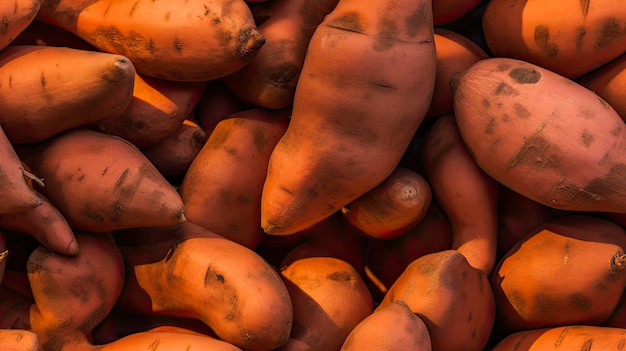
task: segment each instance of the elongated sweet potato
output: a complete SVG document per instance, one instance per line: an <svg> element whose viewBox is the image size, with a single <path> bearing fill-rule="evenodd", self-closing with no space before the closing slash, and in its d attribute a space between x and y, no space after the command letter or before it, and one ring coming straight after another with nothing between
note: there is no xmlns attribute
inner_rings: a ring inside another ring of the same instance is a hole
<svg viewBox="0 0 626 351"><path fill-rule="evenodd" d="M124 270L121 255L110 233L94 234L76 232L75 235L81 247L81 252L75 256L58 255L40 246L32 252L28 259L26 268L35 303L30 307L30 320L31 330L36 333L43 350L54 350L71 349L75 345L81 345L90 340L92 331L105 317L113 307L122 289L124 278Z"/></svg>
<svg viewBox="0 0 626 351"><path fill-rule="evenodd" d="M121 114L131 102L135 72L135 68L127 58L120 55L61 47L26 45L24 46L10 46L0 52L0 107L3 112L1 117L2 125L7 136L13 144L22 144L40 142L71 128L90 126L95 123Z"/></svg>
<svg viewBox="0 0 626 351"><path fill-rule="evenodd" d="M425 255L413 261L391 287L377 308L379 310L396 301L404 302L410 309L424 320L430 334L433 350L482 350L487 344L494 322L495 308L494 297L487 276L480 270L472 267L464 256L455 250L445 250Z"/></svg>
<svg viewBox="0 0 626 351"><path fill-rule="evenodd" d="M30 174L16 152L12 144L7 137L1 124L0 125L0 214L5 214L28 210L36 207L42 204L42 200L37 192L32 188L25 175Z"/></svg>
<svg viewBox="0 0 626 351"><path fill-rule="evenodd" d="M156 236L162 238L154 241L144 240L136 244L120 245L126 268L126 284L116 306L129 313L164 315L201 320L214 331L219 338L246 350L273 350L286 343L292 328L293 310L289 294L277 271L252 250L190 222L186 222L175 226L168 227L127 229L122 234L132 236L136 231L147 232L147 237Z"/></svg>
<svg viewBox="0 0 626 351"><path fill-rule="evenodd" d="M157 78L176 81L193 81L200 82L220 78L241 69L255 56L264 43L264 39L257 29L249 8L243 0L223 0L207 2L200 0L190 0L180 4L167 1L161 2L126 0L111 2L106 0L88 1L56 0L42 0L42 5L36 19L57 25L77 35L102 51L116 53L126 56L134 63L140 73Z"/></svg>
<svg viewBox="0 0 626 351"><path fill-rule="evenodd" d="M341 0L317 28L311 39L294 98L293 109L289 127L272 152L262 196L261 224L266 233L276 235L288 235L303 229L327 217L376 186L389 176L398 164L426 113L433 91L436 62L430 1L369 1L365 7L361 1ZM381 61L393 63L381 65Z"/></svg>
<svg viewBox="0 0 626 351"><path fill-rule="evenodd" d="M626 54L622 54L621 56L578 79L577 82L591 90L610 104L622 118L626 122Z"/></svg>
<svg viewBox="0 0 626 351"><path fill-rule="evenodd" d="M514 58L535 64L571 79L581 76L605 64L626 52L626 8L621 0L610 0L599 3L587 0L571 1L550 0L546 1L533 0L523 1L495 0L488 3L483 16L483 30L487 45L494 56Z"/></svg>
<svg viewBox="0 0 626 351"><path fill-rule="evenodd" d="M546 351L569 350L596 350L617 351L623 349L626 337L626 329L620 328L605 327L593 325L564 325L554 327L533 329L516 332L509 335L498 342L490 351Z"/></svg>
<svg viewBox="0 0 626 351"><path fill-rule="evenodd" d="M398 166L382 183L340 209L344 219L353 226L367 235L380 239L390 239L398 237L405 233L424 218L432 200L432 193L429 183L421 174L407 167Z"/></svg>
<svg viewBox="0 0 626 351"><path fill-rule="evenodd" d="M88 232L102 232L131 227L171 225L184 221L184 205L177 191L135 146L118 137L87 129L75 129L59 135L43 143L22 146L19 152L26 164L46 181L46 187L35 186L63 215L73 229Z"/></svg>
<svg viewBox="0 0 626 351"><path fill-rule="evenodd" d="M23 31L33 22L40 8L41 4L40 0L5 0L0 3L0 18L2 22L0 29L0 50L4 49Z"/></svg>
<svg viewBox="0 0 626 351"><path fill-rule="evenodd" d="M364 319L353 329L342 344L341 351L362 350L395 351L431 351L432 347L429 333L425 323L421 318L410 310L407 305L399 301L395 301L383 308L375 310L374 312Z"/></svg>
<svg viewBox="0 0 626 351"><path fill-rule="evenodd" d="M595 216L580 214L572 214L553 219L532 230L522 239L500 260L489 277L496 301L498 313L496 317L499 333L504 333L534 328L552 327L573 324L599 324L608 318L617 305L626 285L626 277L624 268L626 237L625 229L615 223Z"/></svg>
<svg viewBox="0 0 626 351"><path fill-rule="evenodd" d="M157 347L164 350L173 351L199 350L214 351L242 351L242 349L217 338L184 330L181 328L157 328L131 334L111 342L104 345L84 346L84 351L119 351L156 350Z"/></svg>
<svg viewBox="0 0 626 351"><path fill-rule="evenodd" d="M347 262L333 257L302 257L281 268L280 272L287 287L294 307L294 326L289 341L276 351L335 350L339 350L349 332L373 311L373 300L359 272Z"/></svg>
<svg viewBox="0 0 626 351"><path fill-rule="evenodd" d="M459 132L454 115L446 115L438 118L425 137L424 143L422 147L422 157L421 161L423 172L432 189L433 197L446 215L451 224L453 237L452 248L457 250L464 255L472 266L483 271L488 276L496 262L497 246L497 211L499 183L481 169L471 156Z"/></svg>
<svg viewBox="0 0 626 351"><path fill-rule="evenodd" d="M625 212L626 172L626 125L613 108L597 95L579 84L546 69L520 60L505 58L489 58L477 62L453 80L455 116L461 135L474 159L484 171L503 185L535 201L553 208L576 211Z"/></svg>
<svg viewBox="0 0 626 351"><path fill-rule="evenodd" d="M225 237L250 248L255 248L264 235L260 225L261 194L266 177L268 161L271 153L279 139L283 136L288 125L289 109L275 111L263 109L250 109L233 115L219 122L209 136L203 147L190 165L180 186L179 192L185 206L185 215L188 220Z"/></svg>
<svg viewBox="0 0 626 351"><path fill-rule="evenodd" d="M263 47L250 63L234 73L223 78L226 85L242 100L252 105L270 109L280 109L285 108L292 104L296 85L300 75L306 52L310 39L315 29L323 19L337 4L339 0L274 0L264 9L269 15L258 27L259 31L264 37L266 41Z"/></svg>
<svg viewBox="0 0 626 351"><path fill-rule="evenodd" d="M44 195L40 194L42 201L42 205L27 210L9 214L0 214L0 228L33 237L42 245L51 251L66 255L77 255L80 249L74 235L73 230L63 215Z"/></svg>
<svg viewBox="0 0 626 351"><path fill-rule="evenodd" d="M178 130L185 120L192 112L201 97L207 82L177 82L154 78L143 75L136 74L134 81L133 96L127 108L119 115L96 124L97 129L105 133L120 136L141 149L154 146Z"/></svg>

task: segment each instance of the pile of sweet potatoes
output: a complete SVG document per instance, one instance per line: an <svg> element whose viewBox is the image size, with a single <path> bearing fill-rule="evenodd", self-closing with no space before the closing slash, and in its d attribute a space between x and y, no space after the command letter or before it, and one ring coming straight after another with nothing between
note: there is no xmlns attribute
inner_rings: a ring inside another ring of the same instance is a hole
<svg viewBox="0 0 626 351"><path fill-rule="evenodd" d="M626 1L488 0L218 0L214 1L60 0L3 0L0 4L0 349L11 351L105 351L156 350L331 351L374 350L501 351L574 349L622 350L626 338Z"/></svg>

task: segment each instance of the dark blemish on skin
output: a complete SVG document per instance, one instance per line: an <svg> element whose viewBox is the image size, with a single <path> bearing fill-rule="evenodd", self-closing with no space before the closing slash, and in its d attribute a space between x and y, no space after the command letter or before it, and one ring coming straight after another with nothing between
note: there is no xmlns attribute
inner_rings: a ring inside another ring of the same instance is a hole
<svg viewBox="0 0 626 351"><path fill-rule="evenodd" d="M258 127L253 129L253 142L257 151L262 151L268 143L269 139L265 134L263 129Z"/></svg>
<svg viewBox="0 0 626 351"><path fill-rule="evenodd" d="M490 107L490 103L488 99L486 99L486 98L482 100L482 106L486 108L489 108Z"/></svg>
<svg viewBox="0 0 626 351"><path fill-rule="evenodd" d="M589 130L585 129L584 129L581 136L581 140L583 144L586 148L589 148L595 139L594 135L589 132Z"/></svg>
<svg viewBox="0 0 626 351"><path fill-rule="evenodd" d="M291 195L294 195L294 193L290 190L286 188L281 186L280 189L285 192Z"/></svg>
<svg viewBox="0 0 626 351"><path fill-rule="evenodd" d="M518 103L515 103L513 106L515 113L517 117L525 119L529 117L530 116L530 112L522 105Z"/></svg>
<svg viewBox="0 0 626 351"><path fill-rule="evenodd" d="M589 311L593 307L592 303L587 297L580 293L573 293L569 295L569 299L570 301L578 310L583 311Z"/></svg>
<svg viewBox="0 0 626 351"><path fill-rule="evenodd" d="M594 118L594 115L592 111L590 111L587 107L583 106L579 106L578 110L578 114L585 119L590 120Z"/></svg>
<svg viewBox="0 0 626 351"><path fill-rule="evenodd" d="M115 223L118 222L122 212L123 212L123 207L121 202L120 201L116 201L115 203L114 201L111 219L111 221Z"/></svg>
<svg viewBox="0 0 626 351"><path fill-rule="evenodd" d="M238 154L238 150L235 148L227 146L226 146L223 148L226 153L232 156L237 156Z"/></svg>
<svg viewBox="0 0 626 351"><path fill-rule="evenodd" d="M613 194L620 194L620 184L622 184L626 176L626 165L619 163L612 166L608 172L602 177L598 177L591 180L584 188L588 192L595 194L599 194L596 198L600 197L605 198Z"/></svg>
<svg viewBox="0 0 626 351"><path fill-rule="evenodd" d="M516 83L521 84L534 84L540 81L542 77L542 73L533 68L521 67L512 69L509 73L509 77L511 77Z"/></svg>
<svg viewBox="0 0 626 351"><path fill-rule="evenodd" d="M45 77L44 72L41 72L40 79L41 85L44 89L46 86L47 82Z"/></svg>
<svg viewBox="0 0 626 351"><path fill-rule="evenodd" d="M586 17L588 13L589 9L590 0L579 0L579 4L581 8L583 16Z"/></svg>
<svg viewBox="0 0 626 351"><path fill-rule="evenodd" d="M129 17L132 17L139 4L138 0L137 2L135 2L131 8L130 12L129 13Z"/></svg>
<svg viewBox="0 0 626 351"><path fill-rule="evenodd" d="M395 45L398 40L398 34L399 32L394 21L383 19L379 21L377 30L378 29L376 38L372 47L376 51L381 52L389 49Z"/></svg>
<svg viewBox="0 0 626 351"><path fill-rule="evenodd" d="M426 25L432 25L432 11L426 3L422 3L414 12L405 19L406 32L409 37L415 37L418 33L420 28L424 27Z"/></svg>
<svg viewBox="0 0 626 351"><path fill-rule="evenodd" d="M354 275L346 271L341 271L339 272L334 272L326 276L326 278L333 281L342 282L350 282L355 280L355 279Z"/></svg>
<svg viewBox="0 0 626 351"><path fill-rule="evenodd" d="M620 339L620 341L618 343L617 348L618 350L622 350L626 344L626 340L624 339Z"/></svg>
<svg viewBox="0 0 626 351"><path fill-rule="evenodd" d="M288 62L284 62L270 68L265 75L267 82L273 86L283 89L291 90L295 89L296 83L299 76L301 70L293 64ZM284 45L287 46L288 44Z"/></svg>
<svg viewBox="0 0 626 351"><path fill-rule="evenodd" d="M504 82L500 82L502 83L499 83L494 92L494 95L503 95L508 97L513 96L519 95L519 92L516 90L510 85Z"/></svg>
<svg viewBox="0 0 626 351"><path fill-rule="evenodd" d="M156 351L159 346L160 342L160 339L156 338L158 339L154 339L150 345L148 346L147 350L150 351Z"/></svg>
<svg viewBox="0 0 626 351"><path fill-rule="evenodd" d="M101 176L105 176L103 175L107 174L108 170L108 167L105 167L101 174Z"/></svg>
<svg viewBox="0 0 626 351"><path fill-rule="evenodd" d="M179 53L182 52L182 48L183 48L182 44L177 36L175 36L174 45L175 50L179 52Z"/></svg>
<svg viewBox="0 0 626 351"><path fill-rule="evenodd" d="M435 264L426 262L428 263L423 263L418 266L419 272L419 274L425 276L429 276L433 274L433 273L437 271L437 267Z"/></svg>
<svg viewBox="0 0 626 351"><path fill-rule="evenodd" d="M592 347L593 341L593 339L590 339L586 340L581 349L581 351L590 351Z"/></svg>
<svg viewBox="0 0 626 351"><path fill-rule="evenodd" d="M326 25L332 28L340 29L352 32L359 33L364 33L364 27L362 26L360 17L358 13L354 12L348 12L340 16L335 17L326 23Z"/></svg>
<svg viewBox="0 0 626 351"><path fill-rule="evenodd" d="M31 274L36 273L42 270L43 265L46 260L51 257L52 253L43 248L39 248L31 253L27 260L26 269L27 273Z"/></svg>
<svg viewBox="0 0 626 351"><path fill-rule="evenodd" d="M517 290L512 290L509 294L509 301L512 307L514 307L519 313L523 313L525 308L526 304L525 300L522 294Z"/></svg>
<svg viewBox="0 0 626 351"><path fill-rule="evenodd" d="M621 133L622 127L622 123L618 122L619 123L616 123L615 127L611 130L611 134L615 136L617 136Z"/></svg>
<svg viewBox="0 0 626 351"><path fill-rule="evenodd" d="M237 295L233 294L231 297L230 305L231 307L227 314L225 315L224 319L227 320L233 320L237 316L238 308L238 299Z"/></svg>
<svg viewBox="0 0 626 351"><path fill-rule="evenodd" d="M505 71L510 69L511 65L508 63L499 63L496 67L496 71L501 72Z"/></svg>
<svg viewBox="0 0 626 351"><path fill-rule="evenodd" d="M547 153L551 150L551 144L544 138L536 134L526 139L524 143L516 155L508 162L507 169L510 170L518 165L523 164L542 170L548 167L556 168L558 169L560 162L556 155L561 154L558 152Z"/></svg>
<svg viewBox="0 0 626 351"><path fill-rule="evenodd" d="M210 12L209 7L205 4L203 4L204 10L204 16L208 16Z"/></svg>
<svg viewBox="0 0 626 351"><path fill-rule="evenodd" d="M165 20L166 22L170 20L171 16L171 12L169 11L168 11L165 16Z"/></svg>
<svg viewBox="0 0 626 351"><path fill-rule="evenodd" d="M10 23L8 16L3 16L0 22L0 35L6 35L8 32L9 23Z"/></svg>
<svg viewBox="0 0 626 351"><path fill-rule="evenodd" d="M549 41L549 29L542 25L538 25L535 29L534 38L535 44L549 57L555 57L558 53L558 49L557 45Z"/></svg>
<svg viewBox="0 0 626 351"><path fill-rule="evenodd" d="M622 28L620 24L618 19L614 17L610 17L604 21L600 29L597 41L595 46L596 50L598 50L604 47L609 46L613 44L624 35L626 31Z"/></svg>
<svg viewBox="0 0 626 351"><path fill-rule="evenodd" d="M115 184L116 189L117 188L121 186L125 179L128 175L130 171L130 169L128 168L124 170L118 179ZM105 172L106 174L106 169L104 173L103 171L103 176Z"/></svg>
<svg viewBox="0 0 626 351"><path fill-rule="evenodd" d="M584 35L586 34L584 27L580 27L580 28L577 33L576 38L576 50L578 53L581 49L583 42Z"/></svg>

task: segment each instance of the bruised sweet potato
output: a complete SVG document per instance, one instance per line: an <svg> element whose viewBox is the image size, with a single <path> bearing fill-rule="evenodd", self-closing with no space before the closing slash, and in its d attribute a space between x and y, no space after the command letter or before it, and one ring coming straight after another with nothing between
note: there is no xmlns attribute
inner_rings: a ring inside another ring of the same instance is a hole
<svg viewBox="0 0 626 351"><path fill-rule="evenodd" d="M434 86L436 61L433 35L431 1L369 1L341 0L316 29L311 39L295 93L292 114L288 129L272 152L262 196L261 223L266 233L274 235L292 234L326 218L380 183L395 169L422 121L428 108Z"/></svg>
<svg viewBox="0 0 626 351"><path fill-rule="evenodd" d="M537 202L556 209L574 211L625 212L626 172L626 124L608 103L586 88L558 74L536 65L515 59L496 57L479 61L453 79L455 117L465 144L478 165L489 175L508 188Z"/></svg>

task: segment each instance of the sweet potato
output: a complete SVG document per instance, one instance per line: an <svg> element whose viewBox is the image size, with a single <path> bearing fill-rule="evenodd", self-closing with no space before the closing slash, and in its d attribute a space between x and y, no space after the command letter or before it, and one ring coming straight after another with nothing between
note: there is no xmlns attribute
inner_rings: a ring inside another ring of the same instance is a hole
<svg viewBox="0 0 626 351"><path fill-rule="evenodd" d="M407 167L398 166L382 183L340 209L344 219L353 226L370 237L382 239L390 239L398 237L407 232L424 218L432 200L432 192L429 184L421 174Z"/></svg>
<svg viewBox="0 0 626 351"><path fill-rule="evenodd" d="M347 262L333 257L304 257L295 260L280 270L282 276L293 302L294 314L294 326L289 341L276 351L335 350L339 350L345 339L353 328L370 314L373 309L373 300L359 272Z"/></svg>
<svg viewBox="0 0 626 351"><path fill-rule="evenodd" d="M532 230L523 238L500 260L490 276L491 285L494 292L498 312L496 317L499 333L504 333L526 329L549 327L572 324L598 324L604 322L616 307L624 290L626 279L624 268L626 237L626 230L615 223L595 216L582 214L572 214L553 219Z"/></svg>
<svg viewBox="0 0 626 351"><path fill-rule="evenodd" d="M497 247L497 211L499 183L484 172L474 160L468 150L460 134L454 115L446 115L438 118L434 125L428 131L423 144L421 164L424 175L432 189L433 197L446 215L451 224L453 237L452 248L463 254L471 265L489 275L496 261Z"/></svg>
<svg viewBox="0 0 626 351"><path fill-rule="evenodd" d="M626 212L624 198L626 169L625 164L626 130L624 122L611 106L598 96L584 87L560 75L533 64L514 59L497 57L480 60L453 80L455 116L463 140L477 163L484 171L503 185L535 201L553 208L572 211Z"/></svg>
<svg viewBox="0 0 626 351"><path fill-rule="evenodd" d="M39 344L37 335L33 332L28 330L12 329L0 329L0 344L2 347L3 351L40 351Z"/></svg>
<svg viewBox="0 0 626 351"><path fill-rule="evenodd" d="M116 306L129 313L163 315L202 320L219 338L246 350L273 350L286 343L292 328L293 316L292 304L288 292L277 271L253 251L191 222L186 222L174 226L141 229L150 237L155 236L163 238L155 241L144 241L137 244L119 245L126 267L126 284ZM125 230L126 235L132 235L141 228Z"/></svg>
<svg viewBox="0 0 626 351"><path fill-rule="evenodd" d="M436 62L430 1L369 1L366 6L361 1L341 0L316 29L310 41L294 97L292 116L287 130L272 152L262 196L261 224L266 233L274 235L288 235L303 229L327 217L376 186L389 176L398 164L426 113L434 86Z"/></svg>
<svg viewBox="0 0 626 351"><path fill-rule="evenodd" d="M148 158L159 172L171 183L180 184L193 161L197 156L206 142L208 137L204 129L195 122L190 119L185 119L176 131L170 134L163 140L151 147L141 149L142 153Z"/></svg>
<svg viewBox="0 0 626 351"><path fill-rule="evenodd" d="M493 56L513 58L532 63L571 79L579 77L605 64L626 52L626 8L621 0L611 0L598 3L587 0L562 2L558 0L542 1L533 0L523 1L495 0L488 3L483 15L483 30L486 42Z"/></svg>
<svg viewBox="0 0 626 351"><path fill-rule="evenodd" d="M288 118L290 109L276 111L256 108L237 113L219 122L209 136L203 147L190 165L180 186L179 192L185 206L185 215L188 220L247 247L252 248L257 246L264 234L260 226L261 193L266 176L269 157L277 142L284 134L289 122Z"/></svg>
<svg viewBox="0 0 626 351"><path fill-rule="evenodd" d="M102 51L120 54L128 57L137 66L137 71L148 76L173 81L193 81L200 82L220 78L241 69L255 56L264 43L264 39L257 29L249 8L243 0L225 0L206 2L199 0L190 0L181 5L170 2L137 2L133 0L124 0L112 2L105 0L90 1L54 0L43 0L36 19L49 23L54 24L75 34Z"/></svg>
<svg viewBox="0 0 626 351"><path fill-rule="evenodd" d="M31 45L29 46L10 46L0 52L0 106L3 112L1 119L3 128L9 140L14 144L23 144L39 142L72 128L89 126L122 113L131 102L135 72L134 66L128 59L120 55L61 47L41 46Z"/></svg>
<svg viewBox="0 0 626 351"><path fill-rule="evenodd" d="M73 230L63 215L49 200L46 196L40 194L39 196L42 201L42 205L27 210L9 214L0 214L0 228L21 234L28 235L36 239L42 245L51 251L70 256L78 254L80 249L78 244L74 236Z"/></svg>
<svg viewBox="0 0 626 351"><path fill-rule="evenodd" d="M389 240L370 240L367 245L365 256L365 263L368 270L368 282L375 298L379 301L392 285L411 263L420 257L428 254L451 249L452 245L452 231L449 221L436 203L432 202L423 220L400 237Z"/></svg>
<svg viewBox="0 0 626 351"><path fill-rule="evenodd" d="M196 333L178 328L154 328L156 329L134 333L111 342L104 345L96 345L92 347L86 347L84 351L125 351L148 350L155 350L159 348L163 350L174 351L199 350L214 351L242 351L242 349L231 344L213 337Z"/></svg>
<svg viewBox="0 0 626 351"><path fill-rule="evenodd" d="M494 322L495 308L494 297L487 277L484 272L471 266L465 257L456 250L445 250L422 256L412 262L391 287L377 308L379 310L396 301L404 302L410 309L424 320L430 334L433 350L482 350L487 344Z"/></svg>
<svg viewBox="0 0 626 351"><path fill-rule="evenodd" d="M41 4L40 0L7 0L0 2L0 50L4 49L23 31L33 22L40 8Z"/></svg>
<svg viewBox="0 0 626 351"><path fill-rule="evenodd" d="M626 96L624 92L626 91L626 54L622 54L621 56L578 79L577 82L589 89L601 97L611 105L621 117L626 122Z"/></svg>
<svg viewBox="0 0 626 351"><path fill-rule="evenodd" d="M457 32L442 28L434 28L434 38L436 49L437 64L436 71L436 77L432 99L426 115L426 119L433 119L440 116L453 113L453 100L452 93L449 82L451 78L455 73L463 71L470 67L475 62L488 57L488 56L482 48L465 36ZM464 3L469 1L459 1Z"/></svg>
<svg viewBox="0 0 626 351"><path fill-rule="evenodd" d="M81 247L81 252L75 256L58 255L40 246L32 252L27 261L26 268L35 303L30 307L30 320L31 330L36 333L43 350L72 349L72 345L80 345L89 341L91 332L97 324L101 322L113 307L121 291L124 280L124 271L121 255L110 233L94 234L76 232L75 235Z"/></svg>
<svg viewBox="0 0 626 351"><path fill-rule="evenodd" d="M223 78L223 82L243 101L255 106L271 109L279 109L286 108L292 104L296 85L301 72L308 44L315 29L323 19L337 4L339 0L273 0L265 9L269 15L258 27L259 31L264 37L266 41L263 47L249 64L237 71Z"/></svg>
<svg viewBox="0 0 626 351"><path fill-rule="evenodd" d="M554 327L526 330L513 333L500 340L490 351L545 351L568 350L602 350L611 351L623 350L626 338L626 329L606 327L591 325L564 325Z"/></svg>
<svg viewBox="0 0 626 351"><path fill-rule="evenodd" d="M431 351L432 347L429 332L422 318L411 311L408 306L400 301L395 301L382 308L375 311L359 323L349 334L341 347L341 351L362 350L395 351Z"/></svg>
<svg viewBox="0 0 626 351"><path fill-rule="evenodd" d="M22 161L17 154L12 144L8 139L0 122L0 214L9 214L34 208L42 204L42 200L37 192L31 186L26 177L30 173L26 168Z"/></svg>
<svg viewBox="0 0 626 351"><path fill-rule="evenodd" d="M22 146L19 152L25 163L36 173L47 181L45 187L35 186L63 215L73 229L88 232L102 232L131 227L171 225L184 221L184 205L177 191L135 146L118 137L87 129L73 129L42 143Z"/></svg>
<svg viewBox="0 0 626 351"><path fill-rule="evenodd" d="M132 100L126 109L119 115L101 122L95 126L104 133L120 136L141 149L154 146L165 139L171 134L177 131L184 121L192 112L201 97L207 82L176 82L153 78L144 75L136 74L134 81L133 94Z"/></svg>

